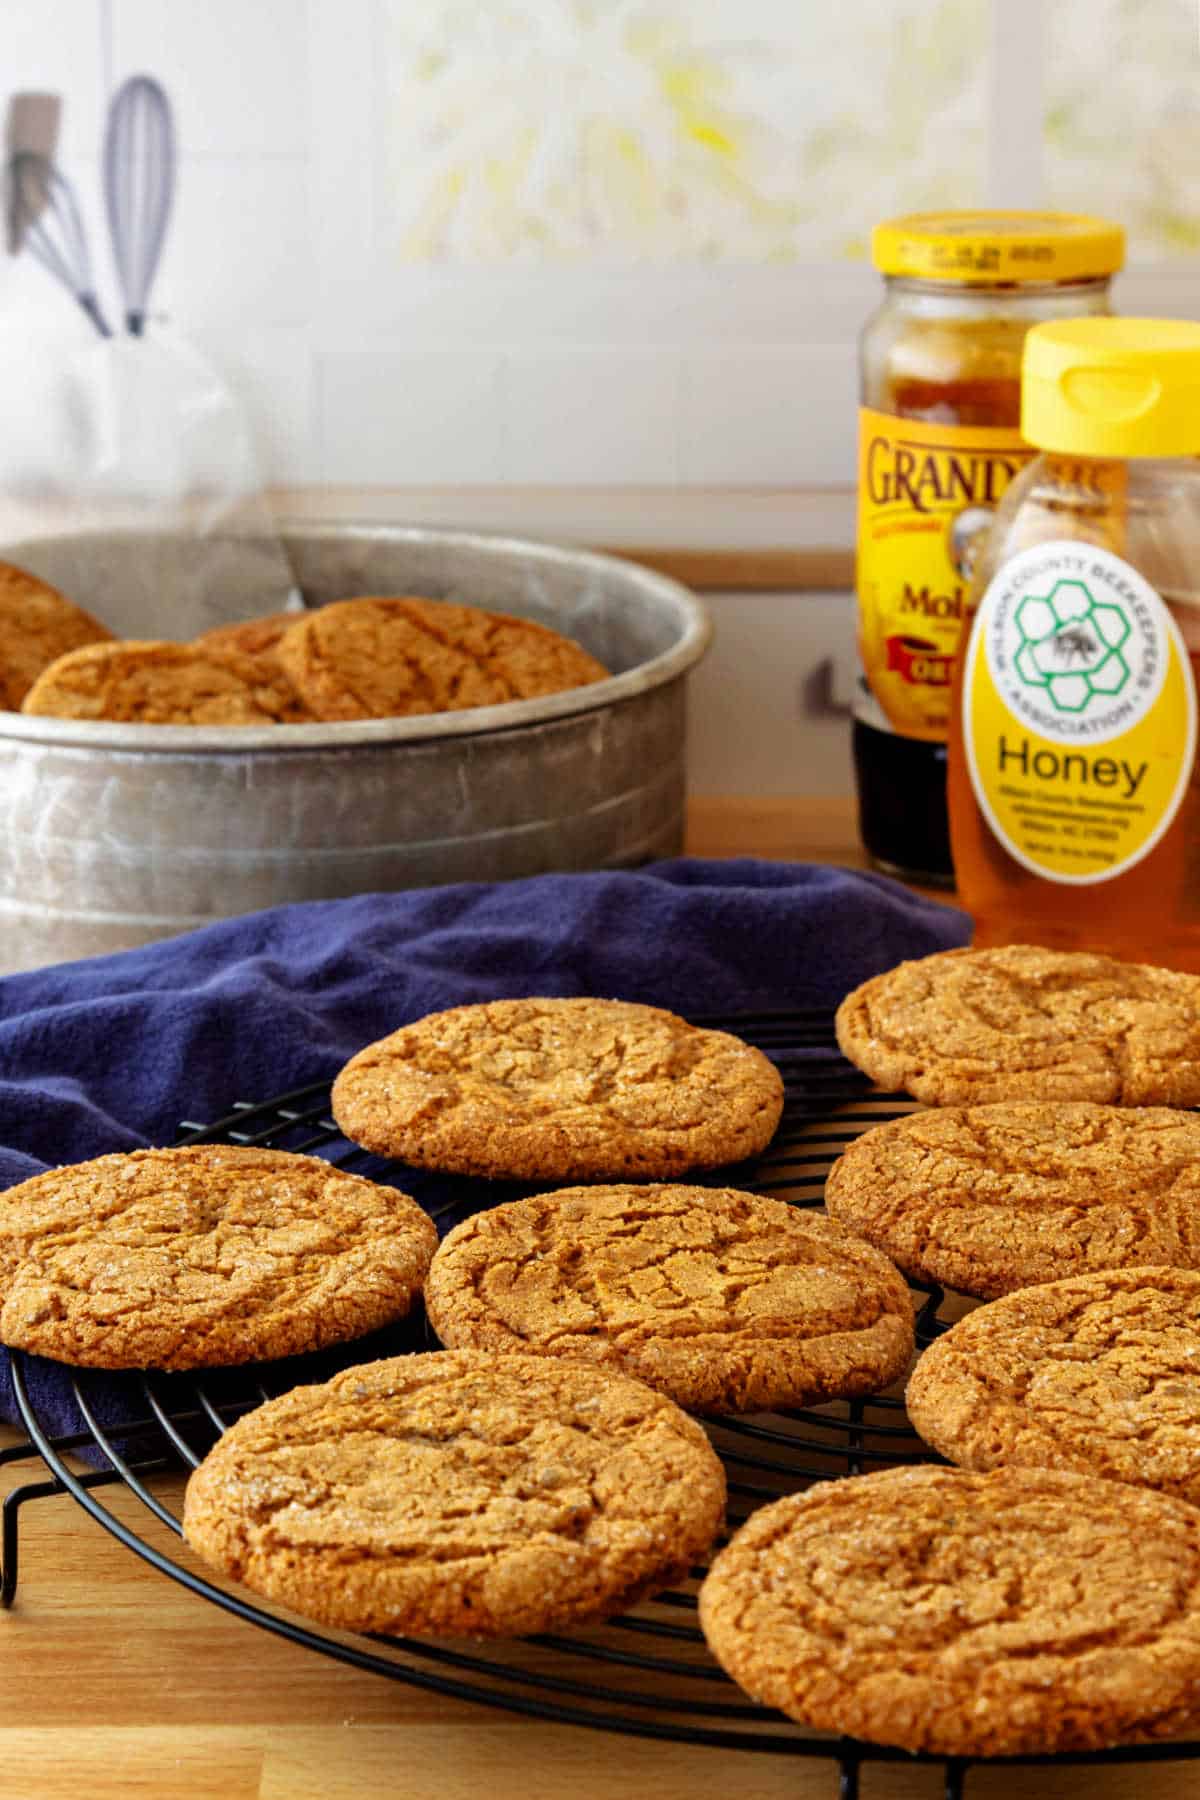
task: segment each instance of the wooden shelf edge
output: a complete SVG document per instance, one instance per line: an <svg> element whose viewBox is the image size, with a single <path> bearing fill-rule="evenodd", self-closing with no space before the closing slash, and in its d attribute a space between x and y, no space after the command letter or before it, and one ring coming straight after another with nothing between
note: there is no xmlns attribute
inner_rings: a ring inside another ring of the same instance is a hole
<svg viewBox="0 0 1200 1800"><path fill-rule="evenodd" d="M784 593L850 589L854 580L854 557L851 551L834 547L806 549L770 548L743 550L727 548L635 547L603 546L608 553L633 560L671 577L696 590L706 592Z"/></svg>

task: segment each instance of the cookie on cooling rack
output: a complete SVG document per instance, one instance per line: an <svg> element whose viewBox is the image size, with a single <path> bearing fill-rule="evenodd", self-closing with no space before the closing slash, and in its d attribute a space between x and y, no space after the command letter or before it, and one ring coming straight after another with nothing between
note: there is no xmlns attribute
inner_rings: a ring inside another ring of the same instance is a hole
<svg viewBox="0 0 1200 1800"><path fill-rule="evenodd" d="M321 1387L299 1388L235 1422L188 1480L184 1535L205 1560L268 1598L334 1627L422 1636L518 1636L608 1616L686 1576L691 1564L706 1553L723 1519L725 1473L701 1428L664 1397L614 1371L532 1357L446 1352L392 1359L349 1369Z"/></svg>
<svg viewBox="0 0 1200 1800"><path fill-rule="evenodd" d="M775 1131L784 1103L780 1074L761 1051L724 1032L700 1029L660 1008L606 999L529 998L466 1006L428 1016L368 1046L347 1064L333 1085L333 1114L345 1135L375 1152L452 1173L557 1181L634 1177L667 1178L735 1162L763 1150Z"/></svg>
<svg viewBox="0 0 1200 1800"><path fill-rule="evenodd" d="M913 1351L913 1310L908 1288L887 1259L826 1218L784 1203L730 1189L661 1184L573 1188L529 1198L474 1215L451 1231L435 1255L425 1290L427 1315L444 1344L498 1351L528 1351L620 1368L693 1411L728 1413L799 1406L874 1392L906 1370Z"/></svg>
<svg viewBox="0 0 1200 1800"><path fill-rule="evenodd" d="M1172 1109L1034 1102L937 1109L910 1114L873 1128L851 1143L832 1168L825 1189L829 1214L879 1248L909 1276L987 1299L1065 1276L1103 1269L1158 1264L1200 1269L1200 1116Z"/></svg>
<svg viewBox="0 0 1200 1800"><path fill-rule="evenodd" d="M924 1353L907 1388L910 1420L928 1443L962 1467L987 1470L1001 1465L1071 1470L1152 1488L1200 1504L1200 1274L1170 1267L1108 1271L1029 1288L970 1313Z"/></svg>
<svg viewBox="0 0 1200 1800"><path fill-rule="evenodd" d="M36 715L130 723L237 726L300 722L312 717L273 659L251 656L235 650L171 642L125 640L84 646L59 658L40 674L22 702L22 712Z"/></svg>
<svg viewBox="0 0 1200 1800"><path fill-rule="evenodd" d="M296 620L279 640L275 652L296 689L317 718L332 721L433 713L541 696L589 684L607 677L609 671L577 643L535 622L449 602L404 596L355 598L329 604Z"/></svg>
<svg viewBox="0 0 1200 1800"><path fill-rule="evenodd" d="M1087 1100L1132 1106L1200 1104L1200 976L1090 954L1023 946L951 951L904 963L856 988L837 1009L837 1039L845 1055L885 1088L901 1088L930 1105L1028 1100Z"/></svg>
<svg viewBox="0 0 1200 1800"><path fill-rule="evenodd" d="M0 1194L0 1342L64 1362L103 1368L192 1369L287 1357L359 1337L404 1316L422 1285L437 1239L432 1221L409 1197L310 1157L270 1150L199 1144L183 1148L143 1150L55 1168Z"/></svg>
<svg viewBox="0 0 1200 1800"><path fill-rule="evenodd" d="M112 634L104 625L46 583L14 565L0 562L0 708L17 711L42 670L61 656L84 645L112 639Z"/></svg>
<svg viewBox="0 0 1200 1800"><path fill-rule="evenodd" d="M1200 1511L1175 1499L1096 1478L1041 1470L965 1471L913 1466L819 1485L757 1510L715 1560L700 1593L700 1621L715 1657L751 1696L808 1725L942 1756L1030 1755L1173 1737L1200 1719Z"/></svg>

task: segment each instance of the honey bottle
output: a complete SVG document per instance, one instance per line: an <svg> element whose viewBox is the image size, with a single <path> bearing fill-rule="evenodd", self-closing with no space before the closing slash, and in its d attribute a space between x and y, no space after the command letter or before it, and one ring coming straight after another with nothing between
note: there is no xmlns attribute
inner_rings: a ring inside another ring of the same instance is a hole
<svg viewBox="0 0 1200 1800"><path fill-rule="evenodd" d="M961 900L974 917L976 945L1028 942L1092 950L1200 971L1200 784L1196 769L1196 670L1200 642L1200 324L1187 321L1081 317L1035 327L1024 341L1021 434L1041 452L1008 489L978 556L952 701L948 788L952 848Z"/></svg>

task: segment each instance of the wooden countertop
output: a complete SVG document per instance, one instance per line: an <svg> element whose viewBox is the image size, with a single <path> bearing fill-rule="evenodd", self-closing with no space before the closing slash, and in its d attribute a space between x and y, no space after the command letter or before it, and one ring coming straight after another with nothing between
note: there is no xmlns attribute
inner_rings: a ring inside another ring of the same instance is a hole
<svg viewBox="0 0 1200 1800"><path fill-rule="evenodd" d="M539 1723L432 1696L344 1667L236 1621L150 1569L64 1496L32 1502L21 1515L21 1577L16 1607L0 1621L0 1795L9 1800L383 1800L682 1800L683 1795L760 1800L836 1800L837 1782L830 1764L658 1743ZM847 803L773 801L696 803L690 847L703 855L760 853L859 864ZM967 1780L968 1800L1184 1800L1200 1795L1200 1769L1178 1765L1124 1769L974 1769ZM940 1800L940 1786L929 1768L876 1765L863 1772L862 1800ZM145 1535L153 1530L133 1496L108 1489L107 1503ZM2 1493L43 1473L37 1461L0 1470Z"/></svg>
<svg viewBox="0 0 1200 1800"><path fill-rule="evenodd" d="M700 856L758 856L776 860L811 861L864 869L868 863L857 838L854 801L848 796L795 797L772 796L755 798L729 797L694 797L688 809L687 852Z"/></svg>

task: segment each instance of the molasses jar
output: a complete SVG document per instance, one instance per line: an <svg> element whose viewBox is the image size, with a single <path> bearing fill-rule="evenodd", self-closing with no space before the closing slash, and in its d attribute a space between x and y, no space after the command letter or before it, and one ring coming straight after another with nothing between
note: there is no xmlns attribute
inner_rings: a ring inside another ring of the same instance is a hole
<svg viewBox="0 0 1200 1800"><path fill-rule="evenodd" d="M1109 279L1124 261L1122 228L1097 218L1065 214L980 212L912 215L878 225L872 237L873 260L885 279L885 299L862 333L857 555L861 676L852 731L861 838L872 863L886 872L941 887L954 882L945 791L951 684L973 565L985 530L1008 486L1035 454L1020 435L1020 368L1025 335L1038 322L1109 312Z"/></svg>
<svg viewBox="0 0 1200 1800"><path fill-rule="evenodd" d="M960 896L975 920L975 944L1035 943L1062 949L1099 951L1194 972L1200 970L1200 780L1196 759L1198 671L1200 667L1200 322L1119 317L1046 324L1029 333L1024 356L1022 428L1040 453L1010 487L979 555L955 688L949 756L950 820Z"/></svg>

